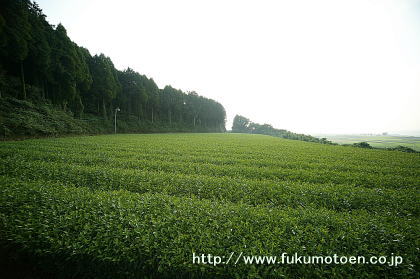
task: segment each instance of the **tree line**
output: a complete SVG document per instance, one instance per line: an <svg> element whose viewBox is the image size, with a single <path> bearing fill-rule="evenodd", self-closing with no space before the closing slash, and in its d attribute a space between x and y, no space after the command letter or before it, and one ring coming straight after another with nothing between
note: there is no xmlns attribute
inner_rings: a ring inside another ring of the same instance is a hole
<svg viewBox="0 0 420 279"><path fill-rule="evenodd" d="M334 144L325 138L319 138L308 135L301 134L295 133L282 129L277 129L268 124L261 124L255 123L251 121L247 118L240 115L236 115L233 121L232 132L237 133L241 133L260 134L267 135L289 139L296 140L300 140L304 141L321 143L326 144Z"/></svg>
<svg viewBox="0 0 420 279"><path fill-rule="evenodd" d="M268 124L261 124L255 123L251 121L247 118L240 115L236 115L233 120L232 131L234 133L239 133L260 134L283 138L311 142L322 143L320 144L339 145L324 138L319 138L308 135L295 133L282 129L277 129ZM378 147L372 147L369 143L365 142L357 142L359 143L347 144L342 144L342 146L348 146L360 148L371 149L377 149L393 151L398 151L412 153L419 153L419 152L409 147L400 145L395 147L382 148Z"/></svg>
<svg viewBox="0 0 420 279"><path fill-rule="evenodd" d="M184 92L169 86L159 89L153 79L142 75L130 68L121 71L115 68L111 59L103 54L91 55L88 50L71 41L63 25L54 26L48 23L44 14L37 4L28 0L1 0L0 8L0 98L7 96L37 102L48 102L57 106L66 111L70 111L76 117L82 117L84 113L99 115L105 119L110 119L114 111L118 106L125 115L134 116L140 121L148 121L152 123L173 124L182 124L193 129L202 129L217 131L224 131L226 114L223 106L217 102L199 95L195 92Z"/></svg>

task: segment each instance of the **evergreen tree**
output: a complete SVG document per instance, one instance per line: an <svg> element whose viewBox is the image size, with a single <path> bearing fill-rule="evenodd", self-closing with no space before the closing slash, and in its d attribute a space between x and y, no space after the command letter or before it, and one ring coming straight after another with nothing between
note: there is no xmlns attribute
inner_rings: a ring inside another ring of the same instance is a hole
<svg viewBox="0 0 420 279"><path fill-rule="evenodd" d="M0 6L0 97L11 96L16 98L32 100L38 104L49 102L78 117L82 117L84 112L103 116L104 119L109 119L115 107L119 106L126 117L134 116L140 122L149 122L161 126L165 125L184 127L191 130L212 131L224 131L226 114L223 106L213 100L202 97L195 92L186 93L170 86L159 89L154 80L138 73L129 67L123 71L116 70L111 59L103 54L91 56L88 50L75 44L68 36L65 28L61 23L54 27L46 21L46 17L38 5L28 0L1 0Z"/></svg>

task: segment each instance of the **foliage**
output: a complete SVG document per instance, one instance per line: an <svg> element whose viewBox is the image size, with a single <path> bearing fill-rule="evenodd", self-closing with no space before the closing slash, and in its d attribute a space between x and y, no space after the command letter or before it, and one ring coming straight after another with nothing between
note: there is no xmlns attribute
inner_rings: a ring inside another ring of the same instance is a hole
<svg viewBox="0 0 420 279"><path fill-rule="evenodd" d="M208 131L219 132L224 131L226 114L222 105L216 101L194 94L186 93L168 86L160 90L153 80L128 68L122 71L116 69L111 59L103 54L91 56L88 50L71 41L64 26L60 24L53 26L49 24L38 5L28 0L3 0L0 5L0 97L13 97L22 100L28 100L40 106L51 103L78 118L82 118L84 113L100 116L106 121L112 119L114 111L118 107L127 114L127 118L134 116L142 122L141 126L147 126L149 122L158 129L173 131L179 131L179 127L188 131Z"/></svg>
<svg viewBox="0 0 420 279"><path fill-rule="evenodd" d="M267 135L289 139L307 141L312 142L316 142L324 144L334 144L325 138L320 139L309 135L299 134L295 133L282 129L277 129L268 124L261 124L255 123L251 121L247 118L236 114L233 121L232 132L237 133L241 133L260 134Z"/></svg>
<svg viewBox="0 0 420 279"><path fill-rule="evenodd" d="M390 150L399 151L411 153L415 153L419 152L409 147L404 146L400 145L398 145L398 146L390 148L387 148Z"/></svg>
<svg viewBox="0 0 420 279"><path fill-rule="evenodd" d="M392 148L400 146L408 147L416 151L420 151L420 137L411 136L393 135L359 135L327 135L328 139L339 144L351 144L359 142L366 142L374 148ZM401 152L404 149L400 149Z"/></svg>
<svg viewBox="0 0 420 279"><path fill-rule="evenodd" d="M259 135L225 134L155 134L57 138L0 143L0 252L30 264L43 274L49 272L60 278L315 278L416 278L417 274L419 229L418 187L420 180L420 156L416 154L372 149L350 148L289 140ZM232 252L250 255L279 255L283 252L305 255L398 255L404 258L403 264L397 268L384 265L201 265L192 263L192 252L228 256Z"/></svg>
<svg viewBox="0 0 420 279"><path fill-rule="evenodd" d="M0 140L33 137L55 136L64 135L97 134L114 133L114 119L106 120L96 114L86 113L79 117L75 117L71 111L66 112L54 105L41 102L31 102L27 100L21 100L10 97L0 99ZM138 117L125 113L119 113L117 123L118 133L145 133L168 132L211 132L213 128L195 127L191 124L175 122L171 124L156 119L153 123L149 120L139 120ZM31 93L32 87L28 87L26 91Z"/></svg>
<svg viewBox="0 0 420 279"><path fill-rule="evenodd" d="M354 143L353 145L354 147L365 148L371 149L372 147L366 142L361 142L357 143Z"/></svg>

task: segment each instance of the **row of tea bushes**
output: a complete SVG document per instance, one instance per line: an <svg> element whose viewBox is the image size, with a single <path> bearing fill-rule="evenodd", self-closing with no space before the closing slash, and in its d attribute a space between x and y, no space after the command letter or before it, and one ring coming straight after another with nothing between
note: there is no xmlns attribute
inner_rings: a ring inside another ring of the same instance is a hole
<svg viewBox="0 0 420 279"><path fill-rule="evenodd" d="M18 179L1 177L0 200L1 240L18 246L21 251L34 255L33 263L63 278L138 278L142 277L167 278L200 278L204 277L257 278L277 277L296 278L323 278L327 277L342 278L370 277L407 278L415 276L418 252L414 244L418 239L418 221L391 216L374 215L366 211L340 213L325 209L282 209L250 206L245 204L230 203L150 193L140 194L123 190L115 191L93 191L84 187L74 187L41 181L23 182ZM192 252L224 256L228 257L231 252L242 253L246 255L278 255L282 253L306 255L363 255L367 257L373 255L399 255L405 259L400 267L390 267L386 265L246 265L242 263L215 266L192 264Z"/></svg>

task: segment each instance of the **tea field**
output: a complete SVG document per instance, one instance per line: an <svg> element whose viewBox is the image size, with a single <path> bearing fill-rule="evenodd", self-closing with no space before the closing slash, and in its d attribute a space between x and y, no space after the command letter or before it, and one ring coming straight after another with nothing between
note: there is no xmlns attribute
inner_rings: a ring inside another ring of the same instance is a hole
<svg viewBox="0 0 420 279"><path fill-rule="evenodd" d="M419 216L420 184L420 154L327 145L289 140L260 135L234 134L144 134L89 136L0 142L0 253L10 269L17 263L36 271L43 278L419 278L420 220ZM303 255L388 256L401 256L403 261L398 267L382 264L245 264L242 260L225 263L231 254L236 261L238 255L254 255L281 256L282 253ZM193 264L193 253L223 256L225 264Z"/></svg>
<svg viewBox="0 0 420 279"><path fill-rule="evenodd" d="M398 146L405 146L413 149L420 152L420 137L409 136L379 135L318 135L321 137L325 137L329 140L336 143L341 144L352 144L360 142L366 142L373 147L380 148L394 148Z"/></svg>

